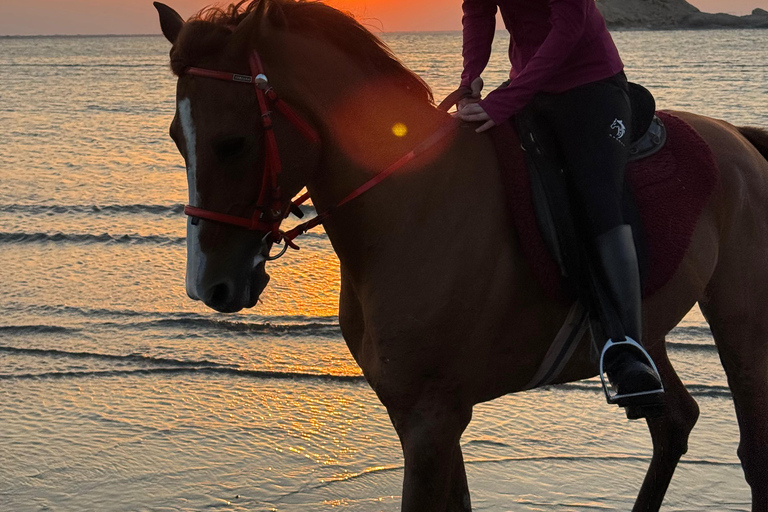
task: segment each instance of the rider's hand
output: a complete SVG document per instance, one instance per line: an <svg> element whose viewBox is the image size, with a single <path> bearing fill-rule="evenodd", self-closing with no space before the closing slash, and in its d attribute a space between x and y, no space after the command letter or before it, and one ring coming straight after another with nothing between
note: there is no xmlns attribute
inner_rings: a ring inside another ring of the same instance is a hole
<svg viewBox="0 0 768 512"><path fill-rule="evenodd" d="M481 98L481 92L484 84L482 78L478 77L471 83L471 95L463 98L458 101L457 108L460 112L467 104L477 103Z"/></svg>
<svg viewBox="0 0 768 512"><path fill-rule="evenodd" d="M485 123L475 130L480 133L496 125L495 124L481 106L477 104L481 98L481 92L484 84L482 78L478 77L471 82L471 96L463 98L458 102L457 109L457 115L462 121L474 122L485 121Z"/></svg>
<svg viewBox="0 0 768 512"><path fill-rule="evenodd" d="M473 122L481 122L486 121L480 127L476 129L476 133L480 133L491 128L496 125L496 124L479 104L475 103L468 104L463 108L458 111L458 116L462 121Z"/></svg>

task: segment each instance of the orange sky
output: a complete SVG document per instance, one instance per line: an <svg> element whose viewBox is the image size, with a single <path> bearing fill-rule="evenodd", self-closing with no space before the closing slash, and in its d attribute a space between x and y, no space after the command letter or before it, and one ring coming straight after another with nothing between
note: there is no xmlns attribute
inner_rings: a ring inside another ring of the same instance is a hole
<svg viewBox="0 0 768 512"><path fill-rule="evenodd" d="M159 32L156 15L150 0L0 0L0 35L59 34L142 34ZM365 21L367 25L385 31L460 30L461 0L328 0L330 4L349 10ZM768 0L688 0L701 9L710 12L727 12L744 15L757 6L768 10ZM167 0L168 4L177 9L183 16L187 17L212 1L210 0Z"/></svg>

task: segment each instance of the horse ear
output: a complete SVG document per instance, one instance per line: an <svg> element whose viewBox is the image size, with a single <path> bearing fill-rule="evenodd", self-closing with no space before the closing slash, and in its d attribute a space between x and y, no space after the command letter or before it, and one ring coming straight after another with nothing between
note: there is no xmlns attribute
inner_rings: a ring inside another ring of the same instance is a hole
<svg viewBox="0 0 768 512"><path fill-rule="evenodd" d="M270 0L260 0L257 6L238 26L235 31L235 34L248 34L256 37L263 40L273 28L283 28L287 23L285 15L281 7L277 3Z"/></svg>
<svg viewBox="0 0 768 512"><path fill-rule="evenodd" d="M277 3L272 3L272 7L268 9L266 16L262 20L261 28L268 28L264 26L266 25L270 28L284 28L287 24L287 19L281 5Z"/></svg>
<svg viewBox="0 0 768 512"><path fill-rule="evenodd" d="M160 2L154 2L153 4L159 14L161 29L165 37L173 44L174 44L184 24L183 18L172 8Z"/></svg>

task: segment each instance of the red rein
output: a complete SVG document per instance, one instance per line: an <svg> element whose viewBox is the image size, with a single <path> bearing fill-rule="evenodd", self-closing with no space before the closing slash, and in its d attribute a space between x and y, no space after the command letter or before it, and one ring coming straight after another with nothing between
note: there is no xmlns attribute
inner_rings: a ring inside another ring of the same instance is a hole
<svg viewBox="0 0 768 512"><path fill-rule="evenodd" d="M186 70L186 74L202 77L249 84L254 84L265 134L265 165L261 190L252 218L229 215L189 205L185 206L184 213L194 219L204 219L271 234L272 242L278 243L282 241L294 249L298 249L293 239L320 224L331 214L332 210L356 198L382 181L432 146L445 136L455 127L455 123L447 123L415 148L356 189L328 210L286 232L280 230L280 224L289 215L291 208L282 209L283 201L279 181L282 165L276 140L272 126L270 103L311 143L320 143L320 138L316 131L284 102L278 98L276 92L269 86L259 54L255 50L250 59L251 76L191 67ZM291 203L296 208L306 201L310 195L306 193Z"/></svg>

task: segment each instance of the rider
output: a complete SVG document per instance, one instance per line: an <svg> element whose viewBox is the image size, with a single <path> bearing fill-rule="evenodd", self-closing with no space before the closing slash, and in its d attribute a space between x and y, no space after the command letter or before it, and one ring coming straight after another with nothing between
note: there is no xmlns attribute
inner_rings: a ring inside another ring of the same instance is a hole
<svg viewBox="0 0 768 512"><path fill-rule="evenodd" d="M476 130L481 132L508 120L527 106L553 130L568 166L567 181L590 238L603 284L617 313L626 336L641 343L641 286L632 229L623 219L621 200L630 139L631 115L627 81L617 49L593 0L463 0L463 51L464 65L460 84L467 94L459 103L458 117L464 121L484 123ZM618 396L649 393L640 400L626 400L621 406L647 405L649 396L661 403L659 376L639 350L625 343L604 352L606 373ZM479 77L490 59L497 7L510 34L509 56L512 66L509 82L480 99L482 81Z"/></svg>

